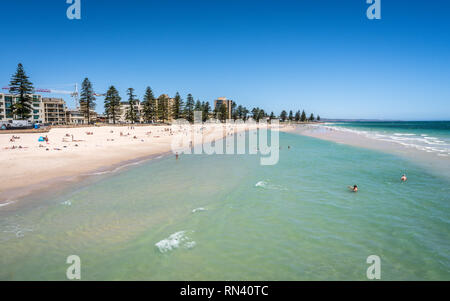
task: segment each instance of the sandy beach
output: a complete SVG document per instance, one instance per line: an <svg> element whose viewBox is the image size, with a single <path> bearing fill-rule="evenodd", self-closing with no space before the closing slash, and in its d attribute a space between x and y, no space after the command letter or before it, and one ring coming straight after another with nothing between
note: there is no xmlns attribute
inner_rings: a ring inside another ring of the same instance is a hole
<svg viewBox="0 0 450 301"><path fill-rule="evenodd" d="M55 186L56 180L76 180L75 177L85 176L103 170L134 160L138 160L152 156L171 152L172 138L178 133L172 133L170 126L124 126L81 127L73 128L53 128L47 133L15 134L0 134L0 168L3 172L3 176L0 182L0 204L4 204L13 199L19 198L38 190L48 190ZM224 138L225 134L222 128L205 128L203 142ZM47 137L49 141L38 141L40 137ZM239 127L237 131L244 131L247 127Z"/></svg>

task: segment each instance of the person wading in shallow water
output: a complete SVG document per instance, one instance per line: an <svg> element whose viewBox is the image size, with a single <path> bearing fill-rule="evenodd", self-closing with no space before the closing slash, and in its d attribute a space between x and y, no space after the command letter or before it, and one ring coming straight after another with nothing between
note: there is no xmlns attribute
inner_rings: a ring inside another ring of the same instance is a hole
<svg viewBox="0 0 450 301"><path fill-rule="evenodd" d="M353 192L357 192L358 190L357 184L356 186L355 184L352 188L352 186L348 186L349 189Z"/></svg>
<svg viewBox="0 0 450 301"><path fill-rule="evenodd" d="M406 182L407 180L407 178L405 174L403 174L401 178L402 183L403 182Z"/></svg>

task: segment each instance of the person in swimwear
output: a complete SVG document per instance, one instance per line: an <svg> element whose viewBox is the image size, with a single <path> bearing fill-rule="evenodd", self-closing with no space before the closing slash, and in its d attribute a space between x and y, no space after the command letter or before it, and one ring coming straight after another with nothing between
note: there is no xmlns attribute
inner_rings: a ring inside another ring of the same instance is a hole
<svg viewBox="0 0 450 301"><path fill-rule="evenodd" d="M355 192L359 191L358 190L358 189L357 185L352 186L354 187L350 186L347 187L352 191Z"/></svg>
<svg viewBox="0 0 450 301"><path fill-rule="evenodd" d="M406 182L407 180L407 178L405 174L403 174L401 178L402 183L403 182Z"/></svg>

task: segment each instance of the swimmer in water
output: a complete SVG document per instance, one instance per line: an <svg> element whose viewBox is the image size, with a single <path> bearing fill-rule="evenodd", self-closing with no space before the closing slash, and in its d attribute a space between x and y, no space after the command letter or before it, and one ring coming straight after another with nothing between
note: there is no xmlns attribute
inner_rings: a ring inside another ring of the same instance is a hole
<svg viewBox="0 0 450 301"><path fill-rule="evenodd" d="M358 189L357 185L352 186L354 187L350 186L347 187L352 191L355 192L359 191L358 190Z"/></svg>
<svg viewBox="0 0 450 301"><path fill-rule="evenodd" d="M407 180L407 178L405 174L403 174L401 178L402 183L403 182L406 182Z"/></svg>

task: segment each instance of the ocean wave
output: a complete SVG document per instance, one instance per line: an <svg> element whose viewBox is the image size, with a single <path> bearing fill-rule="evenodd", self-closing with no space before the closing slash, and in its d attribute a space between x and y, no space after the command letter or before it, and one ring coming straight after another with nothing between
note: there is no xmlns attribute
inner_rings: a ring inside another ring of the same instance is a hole
<svg viewBox="0 0 450 301"><path fill-rule="evenodd" d="M4 203L2 203L1 202L0 207L4 207L14 203L14 201L8 201Z"/></svg>
<svg viewBox="0 0 450 301"><path fill-rule="evenodd" d="M204 211L208 210L202 207L198 207L200 208L193 209L192 212L192 213L201 212L199 211Z"/></svg>
<svg viewBox="0 0 450 301"><path fill-rule="evenodd" d="M375 131L368 131L356 130L348 128L337 126L323 126L326 128L335 131L345 132L360 135L371 139L388 142L395 143L408 148L412 148L429 153L434 153L439 154L448 152L450 149L450 143L444 138L435 137L427 134L401 133L382 133Z"/></svg>
<svg viewBox="0 0 450 301"><path fill-rule="evenodd" d="M6 225L2 231L3 233L12 234L17 238L21 238L24 237L26 232L31 232L35 230L31 228L26 228L19 225Z"/></svg>
<svg viewBox="0 0 450 301"><path fill-rule="evenodd" d="M61 205L69 206L73 205L72 204L70 200L66 200L68 201L61 202Z"/></svg>
<svg viewBox="0 0 450 301"><path fill-rule="evenodd" d="M111 170L101 171L87 174L87 175L92 176L108 174L117 172L122 169L127 167L141 164L149 160L150 159L145 159L143 160L134 162L122 165L115 168Z"/></svg>
<svg viewBox="0 0 450 301"><path fill-rule="evenodd" d="M187 235L186 236L187 231L180 231L170 235L168 238L162 240L155 244L155 245L159 250L161 253L165 253L171 251L180 247L185 247L183 248L189 249L193 248L196 244L196 242L191 240L190 239Z"/></svg>
<svg viewBox="0 0 450 301"><path fill-rule="evenodd" d="M256 183L255 186L256 187L266 187L267 183L268 182L262 181L260 181Z"/></svg>
<svg viewBox="0 0 450 301"><path fill-rule="evenodd" d="M255 187L260 188L272 190L287 190L287 189L280 185L272 184L267 181L260 181L255 184Z"/></svg>

